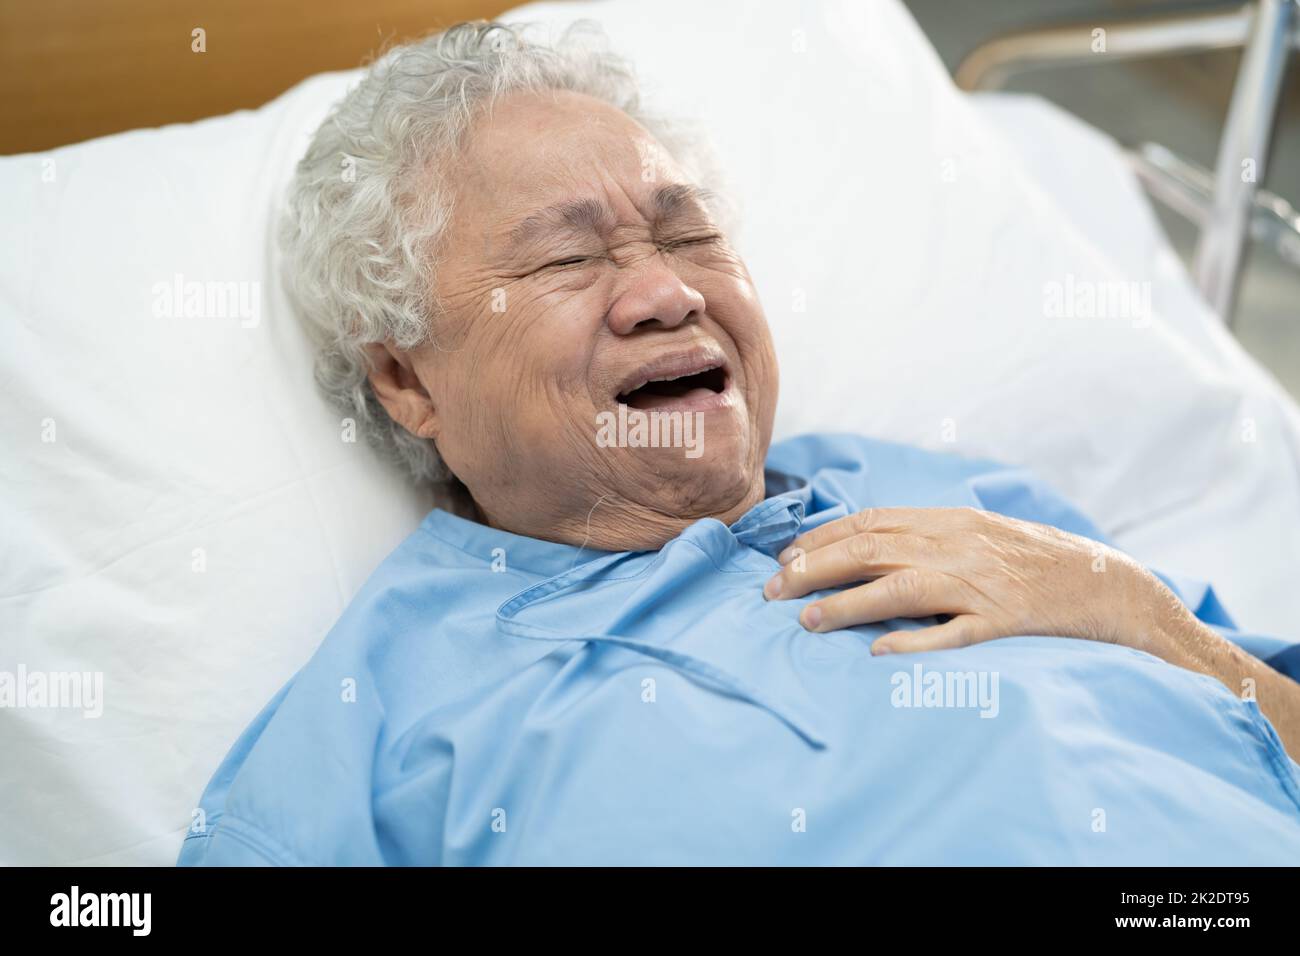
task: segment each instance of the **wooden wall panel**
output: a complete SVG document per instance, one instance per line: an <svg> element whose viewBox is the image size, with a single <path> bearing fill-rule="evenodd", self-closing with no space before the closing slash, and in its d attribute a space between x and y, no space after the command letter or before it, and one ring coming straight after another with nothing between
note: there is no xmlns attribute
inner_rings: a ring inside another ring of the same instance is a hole
<svg viewBox="0 0 1300 956"><path fill-rule="evenodd" d="M190 120L261 105L308 75L357 66L393 41L412 38L463 20L492 17L518 4L507 0L0 0L0 154L37 151L126 129ZM196 26L206 30L206 53L193 53L191 35Z"/></svg>

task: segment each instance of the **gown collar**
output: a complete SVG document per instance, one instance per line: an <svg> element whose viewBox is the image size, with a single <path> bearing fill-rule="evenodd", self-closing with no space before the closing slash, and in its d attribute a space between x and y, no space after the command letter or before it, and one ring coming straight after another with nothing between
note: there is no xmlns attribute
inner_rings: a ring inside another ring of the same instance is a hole
<svg viewBox="0 0 1300 956"><path fill-rule="evenodd" d="M460 551L489 563L501 559L506 567L548 577L564 573L579 565L615 553L522 536L476 522L436 508L425 519L421 526L425 532ZM768 496L727 527L738 543L773 557L794 539L803 523L812 494L807 478L768 468L765 473L765 490Z"/></svg>

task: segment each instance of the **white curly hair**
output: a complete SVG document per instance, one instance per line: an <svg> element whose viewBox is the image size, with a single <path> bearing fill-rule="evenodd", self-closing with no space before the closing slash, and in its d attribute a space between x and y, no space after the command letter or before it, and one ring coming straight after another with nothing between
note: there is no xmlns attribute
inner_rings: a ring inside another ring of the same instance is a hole
<svg viewBox="0 0 1300 956"><path fill-rule="evenodd" d="M479 112L501 96L520 91L572 91L589 95L620 109L647 129L713 200L713 214L724 228L733 212L722 196L716 163L697 127L642 112L637 80L629 63L609 52L601 29L589 21L576 22L550 43L535 37L536 25L476 21L458 25L414 43L395 47L376 60L317 130L291 181L281 233L287 291L316 348L316 379L327 399L364 432L380 454L402 466L417 483L455 483L432 442L413 435L390 418L370 389L365 344L388 341L407 350L426 340L439 306L433 250L449 219L450 189L458 146Z"/></svg>

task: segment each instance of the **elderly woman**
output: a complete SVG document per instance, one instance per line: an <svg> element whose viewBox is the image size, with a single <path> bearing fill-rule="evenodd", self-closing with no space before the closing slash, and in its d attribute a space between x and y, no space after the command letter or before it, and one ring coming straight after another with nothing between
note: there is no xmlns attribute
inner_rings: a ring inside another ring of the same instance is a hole
<svg viewBox="0 0 1300 956"><path fill-rule="evenodd" d="M1300 769L1285 753L1300 754L1300 685L1249 653L1204 586L1194 599L1108 546L1088 520L1023 472L850 436L807 436L768 448L778 392L776 355L750 275L725 235L726 207L708 187L709 163L680 131L641 113L629 69L573 32L553 46L532 41L520 28L478 23L463 25L385 56L319 129L293 183L286 236L288 279L319 347L322 387L385 453L444 496L441 506L378 569L313 657L240 738L210 784L180 857L182 863L930 862L1291 862L1300 857Z"/></svg>

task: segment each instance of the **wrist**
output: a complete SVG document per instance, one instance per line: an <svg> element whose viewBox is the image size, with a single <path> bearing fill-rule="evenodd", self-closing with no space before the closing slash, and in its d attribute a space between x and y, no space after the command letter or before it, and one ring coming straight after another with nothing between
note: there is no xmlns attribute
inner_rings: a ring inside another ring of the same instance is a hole
<svg viewBox="0 0 1300 956"><path fill-rule="evenodd" d="M1127 639L1120 642L1173 664L1194 669L1191 652L1193 635L1204 627L1191 611L1167 585L1144 567L1134 563L1125 615Z"/></svg>

